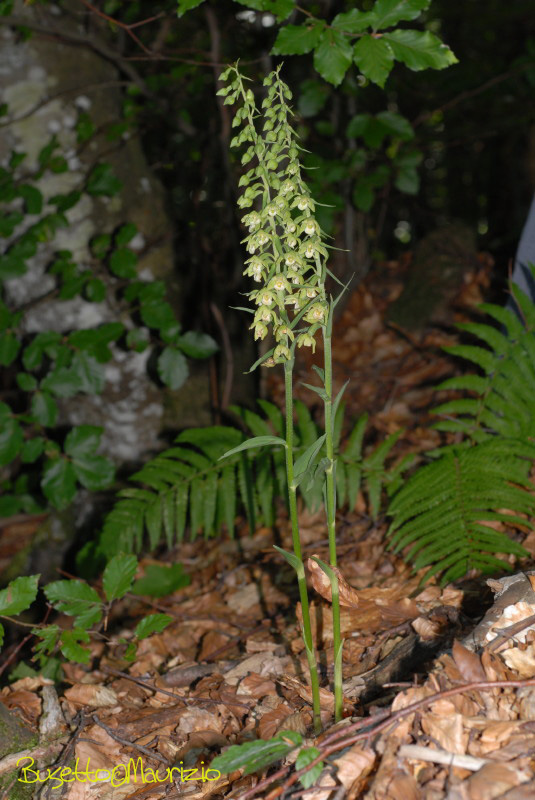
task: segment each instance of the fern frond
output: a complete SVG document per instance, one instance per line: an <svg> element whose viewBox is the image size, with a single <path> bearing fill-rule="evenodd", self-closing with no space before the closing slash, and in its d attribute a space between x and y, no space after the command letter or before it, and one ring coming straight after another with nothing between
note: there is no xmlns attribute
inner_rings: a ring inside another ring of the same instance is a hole
<svg viewBox="0 0 535 800"><path fill-rule="evenodd" d="M497 521L534 527L523 515L532 516L535 512L535 493L528 477L529 459L535 459L535 446L528 443L496 437L473 447L449 448L435 461L419 469L398 492L390 503L388 514L394 518L388 532L391 547L397 552L410 545L406 558L412 562L415 571L424 567L430 567L425 579L438 572L443 572L442 581L452 580L465 574L468 569L474 568L493 571L498 563L501 568L509 568L508 564L496 558L496 553L511 553L517 556L526 555L526 550L489 524Z"/></svg>

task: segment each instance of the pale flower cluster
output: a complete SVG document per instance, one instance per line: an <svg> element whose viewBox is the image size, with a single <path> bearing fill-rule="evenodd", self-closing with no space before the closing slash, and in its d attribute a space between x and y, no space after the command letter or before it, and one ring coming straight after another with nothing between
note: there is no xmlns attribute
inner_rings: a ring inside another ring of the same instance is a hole
<svg viewBox="0 0 535 800"><path fill-rule="evenodd" d="M279 363L291 359L293 345L315 347L314 333L327 324L328 306L325 290L325 263L327 256L320 227L314 216L314 202L302 177L294 132L289 123L290 110L286 103L292 95L275 70L264 82L269 88L264 104L264 137L256 133L254 121L258 116L251 90L244 90L241 75L224 92L227 96L225 102L236 100L240 94L244 105L238 110L233 125L245 124L231 144L239 145L249 141L250 145L241 161L245 164L256 158L259 165L241 176L240 185L246 187L237 204L243 208L251 207L258 196L262 201L262 208L246 213L241 220L249 232L244 241L249 255L244 273L260 286L248 294L256 307L251 327L257 340L265 339L271 327L276 343L273 354L273 363Z"/></svg>

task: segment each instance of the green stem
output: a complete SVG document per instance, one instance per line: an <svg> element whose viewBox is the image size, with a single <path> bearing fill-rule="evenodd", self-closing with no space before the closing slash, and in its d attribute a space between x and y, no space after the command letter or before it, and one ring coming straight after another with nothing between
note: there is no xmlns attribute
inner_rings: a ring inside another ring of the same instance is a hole
<svg viewBox="0 0 535 800"><path fill-rule="evenodd" d="M293 360L284 362L285 378L286 443L286 466L289 497L289 507L294 554L302 562L302 556L298 521L296 488L294 480L293 441L294 432L293 411ZM314 727L317 734L321 731L320 701L319 692L319 680L311 626L307 588L305 575L298 572L297 576L302 613L303 625L303 637L309 669L312 695Z"/></svg>
<svg viewBox="0 0 535 800"><path fill-rule="evenodd" d="M333 310L331 305L329 309L329 317L326 325L323 329L324 345L324 387L326 396L324 402L326 443L326 456L328 460L326 471L326 508L329 548L329 555L331 566L336 567L337 562L336 545L336 495L335 472L334 441L333 399L332 378L332 348L331 344L332 328L332 316ZM334 666L335 722L341 721L343 712L342 677L342 651L343 643L341 637L339 593L336 586L337 591L332 593L333 634Z"/></svg>

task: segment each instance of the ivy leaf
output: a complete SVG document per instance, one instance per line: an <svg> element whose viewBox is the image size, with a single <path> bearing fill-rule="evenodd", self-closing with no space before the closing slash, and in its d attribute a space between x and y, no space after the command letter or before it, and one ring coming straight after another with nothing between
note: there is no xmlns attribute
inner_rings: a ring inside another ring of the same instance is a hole
<svg viewBox="0 0 535 800"><path fill-rule="evenodd" d="M37 215L41 213L43 206L43 195L35 186L27 185L22 185L18 191L20 196L23 198L25 207L27 214Z"/></svg>
<svg viewBox="0 0 535 800"><path fill-rule="evenodd" d="M6 589L0 590L0 615L5 616L14 616L28 609L34 601L37 595L39 575L24 577L19 577L10 582Z"/></svg>
<svg viewBox="0 0 535 800"><path fill-rule="evenodd" d="M39 391L34 394L31 403L31 413L34 419L41 425L45 427L53 427L56 423L58 412L58 408L56 402L49 392L45 391Z"/></svg>
<svg viewBox="0 0 535 800"><path fill-rule="evenodd" d="M164 301L152 299L147 302L144 302L141 306L140 312L142 320L147 327L160 330L168 328L176 325L176 319L170 304Z"/></svg>
<svg viewBox="0 0 535 800"><path fill-rule="evenodd" d="M47 390L56 396L67 398L71 397L81 391L81 383L80 379L72 369L65 367L56 367L53 371L49 373L41 383L41 388Z"/></svg>
<svg viewBox="0 0 535 800"><path fill-rule="evenodd" d="M183 570L183 565L180 563L169 566L165 566L156 564L148 564L145 568L145 575L135 582L132 588L132 593L139 595L148 595L152 597L161 597L169 595L178 590L190 584L190 577Z"/></svg>
<svg viewBox="0 0 535 800"><path fill-rule="evenodd" d="M205 333L201 333L193 331L188 331L177 340L177 345L181 351L191 358L200 359L208 358L219 350L219 346L211 336Z"/></svg>
<svg viewBox="0 0 535 800"><path fill-rule="evenodd" d="M97 592L87 584L79 580L61 580L48 584L44 589L45 594L52 605L59 611L75 618L75 625L86 628L100 621L102 614L102 602Z"/></svg>
<svg viewBox="0 0 535 800"><path fill-rule="evenodd" d="M0 365L9 366L17 357L21 344L20 340L15 335L12 331L6 333L0 334Z"/></svg>
<svg viewBox="0 0 535 800"><path fill-rule="evenodd" d="M271 52L276 55L301 55L309 52L315 48L319 42L324 25L318 21L301 25L287 25L280 29L278 35Z"/></svg>
<svg viewBox="0 0 535 800"><path fill-rule="evenodd" d="M401 21L410 21L415 19L420 16L421 12L429 7L431 0L377 0L372 12L373 19L372 23L374 30L381 29L392 26Z"/></svg>
<svg viewBox="0 0 535 800"><path fill-rule="evenodd" d="M238 745L233 745L211 762L211 768L216 769L225 774L233 772L238 769L244 768L244 774L247 775L260 770L285 757L289 752L302 743L302 736L297 732L284 730L270 740L259 740Z"/></svg>
<svg viewBox="0 0 535 800"><path fill-rule="evenodd" d="M72 428L65 441L65 452L70 456L74 458L81 458L87 455L93 455L98 447L100 443L101 436L103 431L102 427L87 425Z"/></svg>
<svg viewBox="0 0 535 800"><path fill-rule="evenodd" d="M60 642L61 640L60 648L63 655L69 660L78 663L85 664L89 664L91 656L91 651L78 643L81 641L86 643L90 641L90 637L86 630L73 629L71 630L64 630L61 635Z"/></svg>
<svg viewBox="0 0 535 800"><path fill-rule="evenodd" d="M85 285L85 297L88 301L98 303L103 301L106 296L106 287L103 281L92 277Z"/></svg>
<svg viewBox="0 0 535 800"><path fill-rule="evenodd" d="M152 634L162 632L173 620L173 618L166 614L161 613L149 615L140 621L134 630L134 634L139 640L146 638Z"/></svg>
<svg viewBox="0 0 535 800"><path fill-rule="evenodd" d="M100 234L91 239L90 246L91 251L95 257L100 258L100 259L104 258L111 244L112 240L110 234Z"/></svg>
<svg viewBox="0 0 535 800"><path fill-rule="evenodd" d="M35 437L25 442L21 451L21 459L22 463L33 463L40 457L44 450L45 446L45 441L43 437Z"/></svg>
<svg viewBox="0 0 535 800"><path fill-rule="evenodd" d="M184 355L174 347L168 346L162 352L157 361L157 367L158 373L163 383L170 388L175 390L181 387L187 379L189 372L188 366Z"/></svg>
<svg viewBox="0 0 535 800"><path fill-rule="evenodd" d="M42 359L45 352L50 355L51 349L61 342L61 334L54 331L48 331L37 334L29 345L25 348L22 359L24 366L27 370L35 369L41 366Z"/></svg>
<svg viewBox="0 0 535 800"><path fill-rule="evenodd" d="M384 41L390 46L395 58L404 63L410 70L419 71L429 68L442 69L459 62L448 46L443 43L440 39L428 31L423 32L414 30L400 29L383 35L380 41Z"/></svg>
<svg viewBox="0 0 535 800"><path fill-rule="evenodd" d="M394 60L393 50L383 38L378 38L368 35L364 35L356 44L353 51L353 58L363 75L371 81L383 88L393 66Z"/></svg>
<svg viewBox="0 0 535 800"><path fill-rule="evenodd" d="M67 507L72 501L76 493L76 475L72 464L66 458L61 457L54 459L48 459L45 464L41 481L41 487L45 496L55 508L61 510Z"/></svg>
<svg viewBox="0 0 535 800"><path fill-rule="evenodd" d="M110 271L119 278L135 278L137 273L136 269L138 258L136 254L131 250L122 246L112 252L109 263Z"/></svg>
<svg viewBox="0 0 535 800"><path fill-rule="evenodd" d="M0 466L4 466L10 463L16 457L20 450L23 443L23 432L18 422L13 418L11 409L6 403L0 403Z"/></svg>
<svg viewBox="0 0 535 800"><path fill-rule="evenodd" d="M105 380L104 372L102 367L93 356L85 352L74 353L71 370L77 382L78 387L77 391L81 391L90 394L98 394L102 392L104 386Z"/></svg>
<svg viewBox="0 0 535 800"><path fill-rule="evenodd" d="M115 235L115 243L118 247L122 247L127 244L133 239L137 232L137 226L133 223L127 223L122 225Z"/></svg>
<svg viewBox="0 0 535 800"><path fill-rule="evenodd" d="M112 196L117 194L121 189L123 184L113 173L111 165L107 163L102 163L95 166L88 179L86 186L87 193L93 196Z"/></svg>
<svg viewBox="0 0 535 800"><path fill-rule="evenodd" d="M108 602L122 598L131 588L138 564L137 558L133 555L124 555L120 554L113 557L108 563L103 574L103 589Z"/></svg>
<svg viewBox="0 0 535 800"><path fill-rule="evenodd" d="M115 468L112 462L103 456L97 455L93 455L73 460L73 467L77 478L82 485L89 490L94 491L106 488L113 482L115 475Z"/></svg>
<svg viewBox="0 0 535 800"><path fill-rule="evenodd" d="M178 17L182 17L186 12L197 7L202 4L206 0L178 0L178 7L177 11Z"/></svg>
<svg viewBox="0 0 535 800"><path fill-rule="evenodd" d="M314 67L323 78L335 86L337 86L341 83L352 60L352 47L345 36L341 33L332 29L327 29L322 33L319 45L315 48L314 55Z"/></svg>

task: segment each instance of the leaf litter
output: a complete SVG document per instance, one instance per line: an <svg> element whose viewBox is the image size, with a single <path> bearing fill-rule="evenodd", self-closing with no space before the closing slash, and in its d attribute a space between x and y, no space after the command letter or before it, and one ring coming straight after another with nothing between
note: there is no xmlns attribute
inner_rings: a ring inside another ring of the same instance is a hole
<svg viewBox="0 0 535 800"><path fill-rule="evenodd" d="M168 614L174 620L167 628L140 641L134 664L125 659L126 644L147 606L132 594L111 609L108 639L92 641L92 665L64 664L64 685L59 695L47 678L22 678L1 690L0 701L41 736L33 752L38 764L67 767L78 761L99 770L99 782L68 782L54 795L45 783L39 795L81 800L185 798L220 800L294 798L314 800L518 800L535 797L535 577L488 582L496 599L482 622L485 582L475 576L442 588L432 582L422 588L406 563L385 549L385 521L372 522L364 495L359 494L355 508L338 515L339 580L344 644L344 721L332 725L334 698L328 687L333 672L330 584L311 556L329 560L324 515L300 509L300 521L309 579L314 640L323 678L321 701L324 733L311 737L311 700L294 577L271 546L291 547L291 532L284 511L279 507L276 532L262 527L251 533L242 519L236 539L187 542L173 555L186 566L192 584L151 604L150 611ZM368 411L378 437L407 427L394 452L422 452L439 444L439 434L428 427L427 409L434 399L432 385L454 373L455 365L439 348L457 341L450 329L428 328L417 337L383 324L384 311L400 291L399 277L388 264L382 275L373 276L352 294L337 325L334 373L340 387L349 376L352 382L347 397L349 417ZM248 776L240 769L215 779L157 783L156 772L176 765L191 770L208 769L213 758L231 745L278 736L284 731L301 735L310 752L303 767L295 749L274 766ZM460 320L482 299L490 265L482 256L479 270L466 276L452 320ZM146 775L134 774L125 786L111 786L111 769L130 760L142 760ZM316 762L322 767L312 786L299 780ZM301 380L311 382L312 365L303 358L298 365ZM0 777L14 768L14 753L0 760ZM283 387L270 375L270 394L279 399ZM141 560L139 578L155 559ZM310 403L305 388L296 393Z"/></svg>

